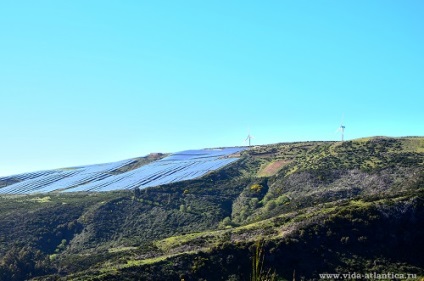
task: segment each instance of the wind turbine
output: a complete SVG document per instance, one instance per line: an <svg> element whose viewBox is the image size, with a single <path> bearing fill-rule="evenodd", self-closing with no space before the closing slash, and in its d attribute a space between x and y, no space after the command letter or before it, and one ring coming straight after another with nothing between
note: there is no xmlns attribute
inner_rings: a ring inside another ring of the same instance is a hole
<svg viewBox="0 0 424 281"><path fill-rule="evenodd" d="M253 139L253 136L251 136L250 131L250 129L247 137L245 140L245 143L247 140L250 147L251 145L251 139Z"/></svg>
<svg viewBox="0 0 424 281"><path fill-rule="evenodd" d="M344 134L345 126L343 125L343 121L344 117L343 115L340 127L336 130L336 132L340 132L341 134L341 140L343 143L344 139Z"/></svg>

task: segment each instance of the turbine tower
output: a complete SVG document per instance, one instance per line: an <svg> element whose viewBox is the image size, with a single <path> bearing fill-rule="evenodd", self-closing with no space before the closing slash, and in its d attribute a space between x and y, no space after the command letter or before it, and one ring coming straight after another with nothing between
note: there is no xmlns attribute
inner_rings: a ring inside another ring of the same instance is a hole
<svg viewBox="0 0 424 281"><path fill-rule="evenodd" d="M250 129L247 137L245 140L245 142L248 141L248 145L251 146L251 140L253 137L252 135L251 137L250 131Z"/></svg>
<svg viewBox="0 0 424 281"><path fill-rule="evenodd" d="M344 119L344 115L343 114L340 127L338 128L336 132L340 132L341 134L341 140L343 143L344 139L344 134L345 126L343 124Z"/></svg>
<svg viewBox="0 0 424 281"><path fill-rule="evenodd" d="M344 139L344 134L345 126L342 124L341 124L337 131L339 131L341 134L341 140L343 143Z"/></svg>

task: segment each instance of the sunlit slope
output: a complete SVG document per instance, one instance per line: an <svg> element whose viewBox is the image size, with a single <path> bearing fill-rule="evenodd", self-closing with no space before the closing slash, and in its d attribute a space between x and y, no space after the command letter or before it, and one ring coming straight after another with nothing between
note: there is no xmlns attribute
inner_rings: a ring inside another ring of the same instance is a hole
<svg viewBox="0 0 424 281"><path fill-rule="evenodd" d="M107 191L124 189L143 188L198 178L211 171L218 169L231 163L237 160L238 158L230 156L243 150L243 148L225 148L219 149L189 150L176 153L164 158L158 155L135 159L131 159L112 163L94 165L29 173L0 178L0 193L7 194L24 194L59 191L64 192L89 191Z"/></svg>

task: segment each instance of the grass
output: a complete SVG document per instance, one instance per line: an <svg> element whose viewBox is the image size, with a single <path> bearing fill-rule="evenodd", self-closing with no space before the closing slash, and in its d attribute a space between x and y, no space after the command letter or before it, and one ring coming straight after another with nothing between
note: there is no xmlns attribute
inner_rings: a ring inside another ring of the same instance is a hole
<svg viewBox="0 0 424 281"><path fill-rule="evenodd" d="M116 253L128 251L132 250L136 250L138 248L136 247L128 246L126 247L117 247L108 249L108 252L111 253Z"/></svg>
<svg viewBox="0 0 424 281"><path fill-rule="evenodd" d="M411 152L422 153L424 153L424 138L407 138L402 142L403 146L403 150Z"/></svg>
<svg viewBox="0 0 424 281"><path fill-rule="evenodd" d="M278 173L278 171L280 171L282 167L290 163L290 161L282 160L277 160L263 165L257 174L258 177L269 177L274 175Z"/></svg>
<svg viewBox="0 0 424 281"><path fill-rule="evenodd" d="M107 274L116 273L118 272L118 270L132 267L136 267L146 265L162 262L168 259L173 258L180 256L184 254L195 254L199 252L197 251L188 251L186 252L164 255L152 258L142 259L137 259L129 260L124 264L112 264L109 262L105 263L100 269L100 271L103 275Z"/></svg>
<svg viewBox="0 0 424 281"><path fill-rule="evenodd" d="M137 266L151 264L157 263L165 260L169 258L177 256L182 254L184 253L178 253L180 254L170 255L166 255L153 258L138 260L130 260L126 262L128 263L120 268L123 268Z"/></svg>
<svg viewBox="0 0 424 281"><path fill-rule="evenodd" d="M195 233L193 233L182 235L170 237L165 239L154 242L154 245L163 251L167 252L168 251L173 248L189 243L198 238L203 237L208 238L215 237L220 233L224 232L223 230L219 230L217 231L210 231Z"/></svg>
<svg viewBox="0 0 424 281"><path fill-rule="evenodd" d="M348 203L353 206L364 207L368 207L373 203L369 202L365 202L361 200L352 200Z"/></svg>
<svg viewBox="0 0 424 281"><path fill-rule="evenodd" d="M39 203L44 203L51 202L51 198L50 196L47 196L43 197L37 197L29 199L29 201L33 201Z"/></svg>

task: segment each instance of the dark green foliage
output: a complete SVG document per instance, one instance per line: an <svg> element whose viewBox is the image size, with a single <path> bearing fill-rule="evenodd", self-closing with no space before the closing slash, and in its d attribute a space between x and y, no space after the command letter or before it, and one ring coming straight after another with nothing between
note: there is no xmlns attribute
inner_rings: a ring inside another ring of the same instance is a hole
<svg viewBox="0 0 424 281"><path fill-rule="evenodd" d="M27 246L21 247L16 245L6 252L6 253L0 261L0 281L18 281L27 279L33 277L33 276L44 275L52 272L52 267L51 269L49 258L40 251L33 248Z"/></svg>

